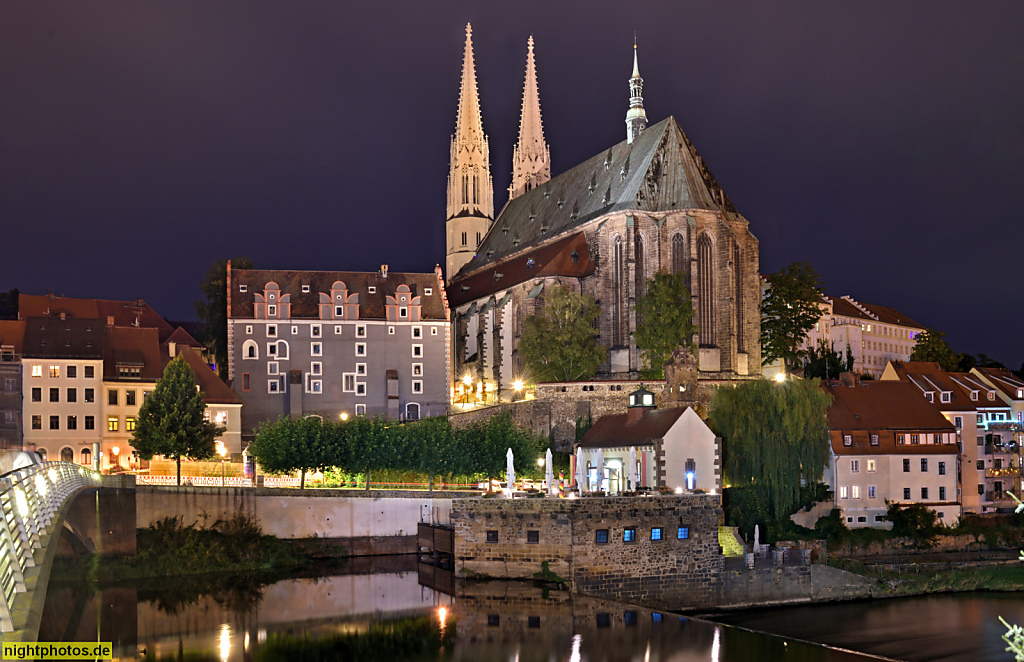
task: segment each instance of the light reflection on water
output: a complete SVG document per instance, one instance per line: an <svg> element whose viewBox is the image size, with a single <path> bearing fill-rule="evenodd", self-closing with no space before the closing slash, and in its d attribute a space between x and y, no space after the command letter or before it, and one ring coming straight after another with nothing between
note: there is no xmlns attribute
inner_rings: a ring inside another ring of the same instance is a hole
<svg viewBox="0 0 1024 662"><path fill-rule="evenodd" d="M111 641L120 659L182 659L241 662L288 659L289 644L312 640L304 659L318 659L317 643L360 636L428 624L435 647L414 655L388 657L385 662L433 660L445 662L741 662L852 662L867 657L700 620L542 589L529 584L497 582L476 583L460 588L457 598L418 583L415 560L391 560L387 568L350 569L350 573L323 577L295 577L253 587L245 576L233 588L181 593L180 579L167 579L164 587L120 585L94 593L78 587L50 585L40 639L46 641L96 641ZM1009 657L987 657L989 648L1000 653L998 614L1024 622L1022 602L975 595L760 610L722 617L723 621L850 649L882 643L873 653L899 659L987 662ZM339 659L325 648L319 659ZM928 654L923 657L907 657L908 651Z"/></svg>

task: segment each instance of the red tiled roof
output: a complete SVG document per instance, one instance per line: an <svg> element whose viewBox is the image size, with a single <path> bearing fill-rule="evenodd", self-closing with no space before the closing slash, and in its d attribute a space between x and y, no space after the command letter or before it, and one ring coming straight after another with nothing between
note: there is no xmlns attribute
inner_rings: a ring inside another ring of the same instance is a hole
<svg viewBox="0 0 1024 662"><path fill-rule="evenodd" d="M644 417L632 424L627 424L627 414L607 415L600 417L577 444L585 448L602 448L626 446L637 446L653 444L655 439L662 438L686 410L686 406L667 409L658 409L648 412Z"/></svg>
<svg viewBox="0 0 1024 662"><path fill-rule="evenodd" d="M179 325L163 343L174 343L202 349L204 345L198 341L182 327Z"/></svg>
<svg viewBox="0 0 1024 662"><path fill-rule="evenodd" d="M180 347L178 351L195 374L196 381L203 393L206 404L243 404L240 398L229 388L200 356L197 352L187 347Z"/></svg>
<svg viewBox="0 0 1024 662"><path fill-rule="evenodd" d="M153 328L118 327L104 327L105 340L103 354L103 381L137 381L155 383L163 374L163 363L158 339L159 335L158 330ZM139 379L122 379L119 374L119 366L139 368Z"/></svg>
<svg viewBox="0 0 1024 662"><path fill-rule="evenodd" d="M21 320L0 320L0 346L13 346L14 353L18 354L22 353L25 333L25 322Z"/></svg>
<svg viewBox="0 0 1024 662"><path fill-rule="evenodd" d="M1005 368L975 368L976 371L987 377L990 383L994 385L996 389L1012 400L1024 400L1024 398L1018 397L1018 390L1024 389L1024 381Z"/></svg>
<svg viewBox="0 0 1024 662"><path fill-rule="evenodd" d="M163 341L173 333L173 327L141 299L134 301L124 301L59 297L44 295L19 294L19 317L24 320L33 317L47 317L65 314L67 318L97 320L101 325L110 326L111 319L114 326L130 326L154 328L159 331L160 340Z"/></svg>
<svg viewBox="0 0 1024 662"><path fill-rule="evenodd" d="M504 290L532 279L557 276L585 277L595 273L597 263L591 258L584 233L578 232L571 235L492 265L467 277L454 280L449 288L449 297L453 306L459 306ZM573 251L577 256L575 263L572 257Z"/></svg>
<svg viewBox="0 0 1024 662"><path fill-rule="evenodd" d="M890 363L901 381L907 381L913 384L918 388L923 399L925 391L934 391L933 401L929 404L941 411L975 411L979 402L970 400L970 390L963 386L962 373L948 373L936 362L913 362L891 361ZM950 392L950 402L941 402L941 391Z"/></svg>

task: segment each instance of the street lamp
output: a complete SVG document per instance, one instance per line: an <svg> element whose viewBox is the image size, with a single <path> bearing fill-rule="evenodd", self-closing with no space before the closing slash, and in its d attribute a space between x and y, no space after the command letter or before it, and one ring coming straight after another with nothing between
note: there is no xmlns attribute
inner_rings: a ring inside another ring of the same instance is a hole
<svg viewBox="0 0 1024 662"><path fill-rule="evenodd" d="M785 381L786 377L785 373L780 373L775 376L775 381L780 383Z"/></svg>
<svg viewBox="0 0 1024 662"><path fill-rule="evenodd" d="M111 454L113 457L112 463L117 465L117 468L120 469L120 462L119 457L120 449L117 445L111 448Z"/></svg>
<svg viewBox="0 0 1024 662"><path fill-rule="evenodd" d="M226 469L225 464L225 458L227 454L227 450L222 441L216 441L216 453L220 456L221 460L222 468L222 486L225 486L226 482L226 477L225 473Z"/></svg>
<svg viewBox="0 0 1024 662"><path fill-rule="evenodd" d="M347 421L349 416L347 412L342 412L340 415L340 419L343 421Z"/></svg>

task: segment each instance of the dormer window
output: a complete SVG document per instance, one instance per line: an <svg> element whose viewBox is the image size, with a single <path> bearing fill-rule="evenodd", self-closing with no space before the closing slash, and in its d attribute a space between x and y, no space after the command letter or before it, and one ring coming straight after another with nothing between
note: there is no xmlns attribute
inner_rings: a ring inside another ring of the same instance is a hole
<svg viewBox="0 0 1024 662"><path fill-rule="evenodd" d="M369 286L368 289L368 293L371 294L375 294L376 292L376 287L374 286Z"/></svg>
<svg viewBox="0 0 1024 662"><path fill-rule="evenodd" d="M977 391L971 391L970 397L972 401L977 401L978 399L979 392Z"/></svg>
<svg viewBox="0 0 1024 662"><path fill-rule="evenodd" d="M575 250L573 250L570 255L571 260L574 264L579 262L579 253Z"/></svg>
<svg viewBox="0 0 1024 662"><path fill-rule="evenodd" d="M310 291L310 286L308 285L302 285L301 288L302 293L309 293Z"/></svg>
<svg viewBox="0 0 1024 662"><path fill-rule="evenodd" d="M427 296L431 296L432 294L432 288L425 288L424 291L424 295Z"/></svg>
<svg viewBox="0 0 1024 662"><path fill-rule="evenodd" d="M268 315L271 316L276 316L277 312L277 306L272 304L268 304Z"/></svg>
<svg viewBox="0 0 1024 662"><path fill-rule="evenodd" d="M245 284L240 284L239 287L239 292L242 293L246 293L247 291L247 285Z"/></svg>
<svg viewBox="0 0 1024 662"><path fill-rule="evenodd" d="M844 446L852 446L852 435L845 435L844 434L843 439Z"/></svg>
<svg viewBox="0 0 1024 662"><path fill-rule="evenodd" d="M400 307L399 310L399 316L400 318L404 318L408 316L408 309L405 307Z"/></svg>
<svg viewBox="0 0 1024 662"><path fill-rule="evenodd" d="M1024 389L1018 389L1017 392L1017 399L1024 399Z"/></svg>
<svg viewBox="0 0 1024 662"><path fill-rule="evenodd" d="M945 403L949 403L951 400L951 392L946 391L942 391L940 397L941 402Z"/></svg>
<svg viewBox="0 0 1024 662"><path fill-rule="evenodd" d="M989 391L988 394L988 400L993 401L995 400L995 392L993 391Z"/></svg>
<svg viewBox="0 0 1024 662"><path fill-rule="evenodd" d="M925 396L928 401L933 403L934 401L934 393L929 391L925 393Z"/></svg>

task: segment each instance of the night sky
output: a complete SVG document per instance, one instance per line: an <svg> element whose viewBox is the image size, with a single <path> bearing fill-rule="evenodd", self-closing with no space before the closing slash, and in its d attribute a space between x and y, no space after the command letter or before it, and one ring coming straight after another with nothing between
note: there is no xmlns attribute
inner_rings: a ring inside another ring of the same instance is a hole
<svg viewBox="0 0 1024 662"><path fill-rule="evenodd" d="M445 193L450 135L454 128L465 24L472 21L484 127L490 138L496 209L504 205L520 108L527 36L534 34L544 126L556 174L624 139L633 32L637 34L649 123L674 114L760 240L762 273L805 258L822 274L828 292L895 308L946 333L954 351L989 354L1015 368L1022 363L1024 217L1024 2L1001 2L541 2L57 2L34 0L0 5L0 290L146 300L167 317L192 320L203 272L214 259L244 254L266 268L359 270L428 271L444 260Z"/></svg>

